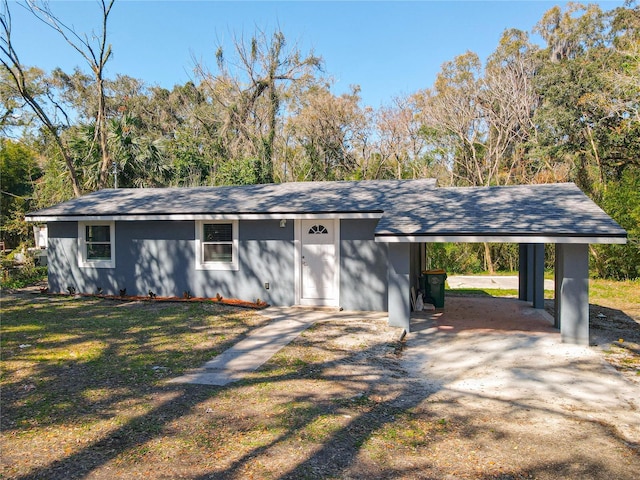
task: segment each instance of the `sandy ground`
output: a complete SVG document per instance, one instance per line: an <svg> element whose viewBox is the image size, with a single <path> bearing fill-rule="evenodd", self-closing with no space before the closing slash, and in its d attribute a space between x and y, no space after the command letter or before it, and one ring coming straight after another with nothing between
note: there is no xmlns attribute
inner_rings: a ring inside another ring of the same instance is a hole
<svg viewBox="0 0 640 480"><path fill-rule="evenodd" d="M323 385L322 395L368 399L376 404L365 416L352 420L343 432L366 431L369 436L363 449L346 443L328 444L301 465L316 473L314 478L369 479L530 479L547 480L564 479L635 480L640 469L640 385L634 377L623 375L606 362L601 348L561 344L559 331L553 328L550 314L513 299L450 296L443 311L421 313L412 320L412 330L395 356L375 346L392 343L389 333L372 313L361 329L351 320L342 324L342 313L296 340L291 348L306 346L308 341L323 349L342 346L349 357L321 370L320 378L337 380ZM294 474L308 471L298 466ZM443 430L433 432L434 423ZM372 330L374 320L380 327Z"/></svg>
<svg viewBox="0 0 640 480"><path fill-rule="evenodd" d="M550 452L546 453L549 464L554 462L554 450L570 452L577 462L581 456L589 460L589 449L598 449L601 457L582 473L590 479L589 471L606 460L606 448L598 444L619 441L637 451L640 441L640 383L632 378L623 376L605 361L597 348L562 344L558 331L552 328L550 316L543 311L535 310L518 300L474 297L448 298L445 311L413 321L401 362L408 375L408 380L414 382L416 395L421 395L441 413L479 420L491 428L500 430L500 435L511 435L538 449L545 445L539 441L547 437ZM588 440L592 428L608 430L610 438L600 435ZM586 441L579 456L574 448ZM548 478L555 478L552 470Z"/></svg>
<svg viewBox="0 0 640 480"><path fill-rule="evenodd" d="M629 442L640 444L640 384L624 377L604 361L594 348L561 343L559 333L551 326L551 318L543 311L532 309L522 302L509 299L460 297L449 299L446 311L434 314L432 319L414 322L414 331L407 338L403 365L411 376L421 379L426 388L432 389L437 400L449 399L473 409L485 406L495 409L525 408L534 414L540 414L545 424L560 416L608 424Z"/></svg>

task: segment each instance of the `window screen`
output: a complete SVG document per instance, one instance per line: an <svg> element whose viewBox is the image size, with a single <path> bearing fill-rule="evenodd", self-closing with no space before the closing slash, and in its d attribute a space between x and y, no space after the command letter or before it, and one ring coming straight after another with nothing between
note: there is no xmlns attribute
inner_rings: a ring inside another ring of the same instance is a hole
<svg viewBox="0 0 640 480"><path fill-rule="evenodd" d="M233 261L233 251L232 244L203 244L203 256L205 262L229 262L229 263Z"/></svg>

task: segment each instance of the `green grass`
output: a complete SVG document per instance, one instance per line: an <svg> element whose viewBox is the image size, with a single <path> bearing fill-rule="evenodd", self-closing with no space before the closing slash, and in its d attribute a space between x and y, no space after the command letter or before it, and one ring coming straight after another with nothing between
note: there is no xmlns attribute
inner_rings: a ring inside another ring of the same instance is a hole
<svg viewBox="0 0 640 480"><path fill-rule="evenodd" d="M0 326L2 409L0 439L7 459L5 469L7 478L60 478L49 473L90 472L97 478L171 477L282 478L295 472L296 478L338 478L319 475L312 461L316 452L340 446L342 455L361 456L376 469L427 456L440 446L447 450L467 437L463 420L421 405L402 407L391 394L387 401L375 393L389 378L363 380L351 367L365 361L378 368L398 366L392 358L362 357L359 349L333 349L330 339L338 332L350 333L352 326L323 332L328 323L317 324L276 355L259 371L226 387L166 384L165 380L198 366L244 337L251 330L267 322L253 311L231 309L210 303L176 303L130 302L83 297L21 294L1 297L3 319ZM637 292L638 283L595 284L596 295L606 295L620 287L625 303ZM481 295L500 295L506 291L476 290ZM34 451L37 455L23 455L18 463L9 456Z"/></svg>
<svg viewBox="0 0 640 480"><path fill-rule="evenodd" d="M251 327L264 320L253 312L231 309L206 303L174 304L151 303L147 305L93 298L73 298L62 296L2 296L2 335L0 343L3 358L0 380L3 393L3 420L24 427L32 423L56 424L60 422L86 421L85 412L93 410L94 406L135 397L162 384L165 378L178 375L187 369L198 367L240 339Z"/></svg>
<svg viewBox="0 0 640 480"><path fill-rule="evenodd" d="M375 458L383 459L388 453L397 449L407 449L414 450L420 448L426 448L438 438L442 438L456 433L458 427L446 418L435 418L420 412L406 411L396 415L395 421L385 425L367 441L365 448Z"/></svg>
<svg viewBox="0 0 640 480"><path fill-rule="evenodd" d="M589 279L589 294L591 303L609 303L612 301L621 301L625 303L640 304L640 279L623 281L600 279ZM471 288L459 289L450 289L446 283L446 294L482 295L498 297L517 297L518 293L517 289L476 289ZM478 273L473 275L482 276L494 275L499 276L517 276L518 272L499 271L492 275L487 272ZM549 299L554 298L555 292L552 290L545 290L545 298ZM544 278L554 280L554 271L545 271Z"/></svg>
<svg viewBox="0 0 640 480"><path fill-rule="evenodd" d="M324 413L326 414L321 414L310 420L303 428L299 430L299 438L305 441L315 443L321 443L327 441L335 434L342 429L345 423L345 418L339 415Z"/></svg>
<svg viewBox="0 0 640 480"><path fill-rule="evenodd" d="M617 301L621 301L625 303L632 303L640 305L640 279L634 280L620 281L600 279L591 279L589 283L590 301L593 303Z"/></svg>

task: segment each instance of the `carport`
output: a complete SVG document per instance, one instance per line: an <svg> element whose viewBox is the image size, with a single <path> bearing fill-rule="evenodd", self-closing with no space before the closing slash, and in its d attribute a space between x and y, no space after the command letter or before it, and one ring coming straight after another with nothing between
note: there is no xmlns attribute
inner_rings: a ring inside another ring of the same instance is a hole
<svg viewBox="0 0 640 480"><path fill-rule="evenodd" d="M533 308L544 308L544 244L555 244L555 327L560 329L562 342L587 345L589 341L589 303L588 288L590 244L626 244L626 232L573 184L555 184L491 187L438 188L429 193L418 209L412 204L394 210L398 218L388 219L382 218L376 232L376 242L388 243L388 301L389 323L410 332L410 288L416 285L416 254L419 250L419 244L448 242L459 243L517 243L519 247L519 299L531 303Z"/></svg>

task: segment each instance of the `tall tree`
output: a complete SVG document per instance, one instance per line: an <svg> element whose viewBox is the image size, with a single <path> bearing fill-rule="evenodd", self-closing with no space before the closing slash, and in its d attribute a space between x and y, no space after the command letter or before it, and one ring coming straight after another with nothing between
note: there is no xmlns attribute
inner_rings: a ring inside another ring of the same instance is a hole
<svg viewBox="0 0 640 480"><path fill-rule="evenodd" d="M547 48L541 54L552 60L542 64L535 78L536 88L543 100L537 110L535 119L538 130L538 150L543 156L559 159L571 165L572 179L584 190L592 194L597 199L607 187L609 181L618 179L626 165L637 163L638 141L638 122L633 120L640 100L637 77L632 74L630 83L623 82L633 64L633 46L638 42L637 27L633 27L633 13L625 8L625 21L621 22L620 12L603 12L595 5L583 7L572 4L563 12L556 8L546 14L536 28L548 42ZM618 49L616 45L624 46L624 50ZM559 41L563 48L556 46Z"/></svg>
<svg viewBox="0 0 640 480"><path fill-rule="evenodd" d="M559 62L587 52L591 49L602 45L606 42L605 29L606 18L599 6L592 4L586 6L580 3L568 2L564 10L560 6L555 6L546 12L534 28L534 33L538 33L547 44L546 55L551 62Z"/></svg>
<svg viewBox="0 0 640 480"><path fill-rule="evenodd" d="M494 181L494 170L487 165L484 153L484 146L486 127L480 99L482 87L482 66L477 54L469 51L442 65L442 71L438 74L433 88L425 91L420 114L424 127L444 137L448 137L454 142L455 150L449 158L453 162L450 166L456 184L467 185L491 185Z"/></svg>
<svg viewBox="0 0 640 480"><path fill-rule="evenodd" d="M380 154L379 172L374 174L372 178L422 178L429 176L432 172L425 156L427 140L422 130L422 126L419 120L419 104L415 96L404 98L399 97L394 99L391 106L379 108L375 120L378 142L378 150ZM386 168L390 174L382 173Z"/></svg>
<svg viewBox="0 0 640 480"><path fill-rule="evenodd" d="M34 16L60 34L69 45L84 59L91 70L94 78L95 97L97 101L97 106L95 114L95 135L101 158L98 188L104 188L107 184L112 161L110 154L109 156L106 95L104 69L112 53L111 46L107 41L107 29L108 19L115 0L98 0L101 11L101 25L98 33L93 32L91 36L76 32L74 28L65 23L53 13L49 1L26 0L26 5L28 9Z"/></svg>
<svg viewBox="0 0 640 480"><path fill-rule="evenodd" d="M222 45L217 48L216 57L219 74L213 75L201 63L196 68L214 101L224 109L225 113L221 131L225 135L230 155L239 159L243 157L253 157L257 160L255 165L256 177L259 183L269 183L274 181L274 149L278 125L278 119L286 89L313 82L315 72L321 69L321 59L312 53L304 57L296 45L288 50L284 34L278 30L270 36L259 30L248 42L241 38L234 38L232 60L228 61Z"/></svg>
<svg viewBox="0 0 640 480"><path fill-rule="evenodd" d="M0 194L0 239L10 248L14 248L21 242L28 239L28 228L22 219L32 204L32 198L34 181L42 174L37 164L35 153L23 144L4 139L0 143L0 176L2 183Z"/></svg>
<svg viewBox="0 0 640 480"><path fill-rule="evenodd" d="M535 125L533 121L533 115L539 101L534 88L534 76L538 67L535 55L536 49L530 44L527 33L515 29L505 31L495 52L489 57L484 73L480 99L487 130L485 145L486 164L490 170L489 176L495 179L496 183L508 184L513 182L528 183L530 179L525 157L527 143L535 132Z"/></svg>
<svg viewBox="0 0 640 480"><path fill-rule="evenodd" d="M35 115L50 135L64 160L75 196L80 196L82 191L76 170L67 144L62 135L63 124L58 120L57 115L61 113L63 117L67 116L61 105L53 99L47 82L43 81L44 73L38 69L25 67L21 62L12 41L12 27L11 16L7 0L3 0L3 12L0 15L0 62L3 68L2 81L2 92L9 92L6 98L12 98L13 105L11 109L22 107L15 99L21 99L26 107L32 110Z"/></svg>
<svg viewBox="0 0 640 480"><path fill-rule="evenodd" d="M357 90L336 97L325 87L318 86L307 90L292 107L290 117L287 121L286 130L295 140L299 148L297 159L289 162L290 166L294 171L294 178L301 180L340 180L352 177L356 166L355 144L361 136L366 125L366 119L358 104L360 99Z"/></svg>

